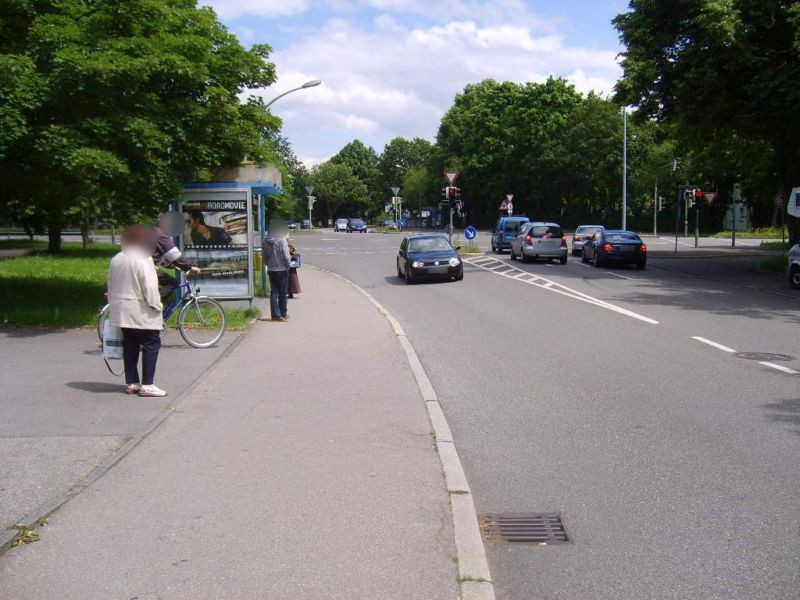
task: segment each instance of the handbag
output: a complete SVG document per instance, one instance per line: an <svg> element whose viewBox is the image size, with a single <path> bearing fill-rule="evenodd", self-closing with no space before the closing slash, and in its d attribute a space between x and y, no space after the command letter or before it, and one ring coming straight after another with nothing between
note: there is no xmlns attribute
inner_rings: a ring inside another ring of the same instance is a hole
<svg viewBox="0 0 800 600"><path fill-rule="evenodd" d="M297 252L292 258L290 262L291 269L292 268L300 268L302 265L301 255Z"/></svg>
<svg viewBox="0 0 800 600"><path fill-rule="evenodd" d="M122 375L123 371L119 373L115 373L108 360L123 360L123 333L121 328L111 325L107 319L103 325L103 333L102 346L103 358L109 371L116 376Z"/></svg>

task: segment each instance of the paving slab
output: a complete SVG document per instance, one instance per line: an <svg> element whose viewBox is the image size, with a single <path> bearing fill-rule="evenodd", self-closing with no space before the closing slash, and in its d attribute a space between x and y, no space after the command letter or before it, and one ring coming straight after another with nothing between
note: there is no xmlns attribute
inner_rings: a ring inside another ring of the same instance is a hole
<svg viewBox="0 0 800 600"><path fill-rule="evenodd" d="M306 268L302 273L304 294L290 302L291 321L284 323L261 322L217 365L163 423L104 476L56 512L41 530L41 541L11 550L0 558L0 597L43 600L128 598L149 599L287 598L454 599L458 596L452 523L445 485L425 406L403 351L387 320L355 289L338 279Z"/></svg>

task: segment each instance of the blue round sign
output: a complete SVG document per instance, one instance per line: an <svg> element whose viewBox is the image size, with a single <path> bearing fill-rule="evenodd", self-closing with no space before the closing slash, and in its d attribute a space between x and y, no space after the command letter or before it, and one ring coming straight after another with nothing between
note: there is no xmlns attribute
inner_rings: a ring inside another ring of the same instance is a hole
<svg viewBox="0 0 800 600"><path fill-rule="evenodd" d="M465 229L464 233L464 237L468 240L474 240L477 236L477 231L473 226L469 226Z"/></svg>

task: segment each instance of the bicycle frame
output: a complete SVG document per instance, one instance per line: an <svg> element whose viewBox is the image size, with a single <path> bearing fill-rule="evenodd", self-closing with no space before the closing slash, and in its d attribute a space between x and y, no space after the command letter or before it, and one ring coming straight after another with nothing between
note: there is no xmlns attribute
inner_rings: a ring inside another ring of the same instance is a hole
<svg viewBox="0 0 800 600"><path fill-rule="evenodd" d="M176 299L165 307L163 311L163 318L165 322L169 320L176 310L180 308L186 300L192 298L194 294L192 286L188 281L180 284L176 290L177 295Z"/></svg>

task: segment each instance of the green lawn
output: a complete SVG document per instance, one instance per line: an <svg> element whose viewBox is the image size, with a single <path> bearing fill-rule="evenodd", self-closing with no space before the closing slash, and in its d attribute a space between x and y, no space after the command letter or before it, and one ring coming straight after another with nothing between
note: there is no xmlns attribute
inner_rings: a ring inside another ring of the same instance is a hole
<svg viewBox="0 0 800 600"><path fill-rule="evenodd" d="M736 234L737 238L746 239L757 239L761 238L766 239L776 239L780 240L782 236L780 228L758 228L750 230L737 230ZM708 237L717 238L732 238L732 231L722 231L715 234L712 234Z"/></svg>
<svg viewBox="0 0 800 600"><path fill-rule="evenodd" d="M98 310L104 303L109 259L120 249L110 244L94 244L84 251L79 243L65 243L61 255L52 255L39 251L23 256L0 261L0 324L23 326L78 327L95 326ZM226 308L230 330L242 329L260 313L256 310L232 309Z"/></svg>

